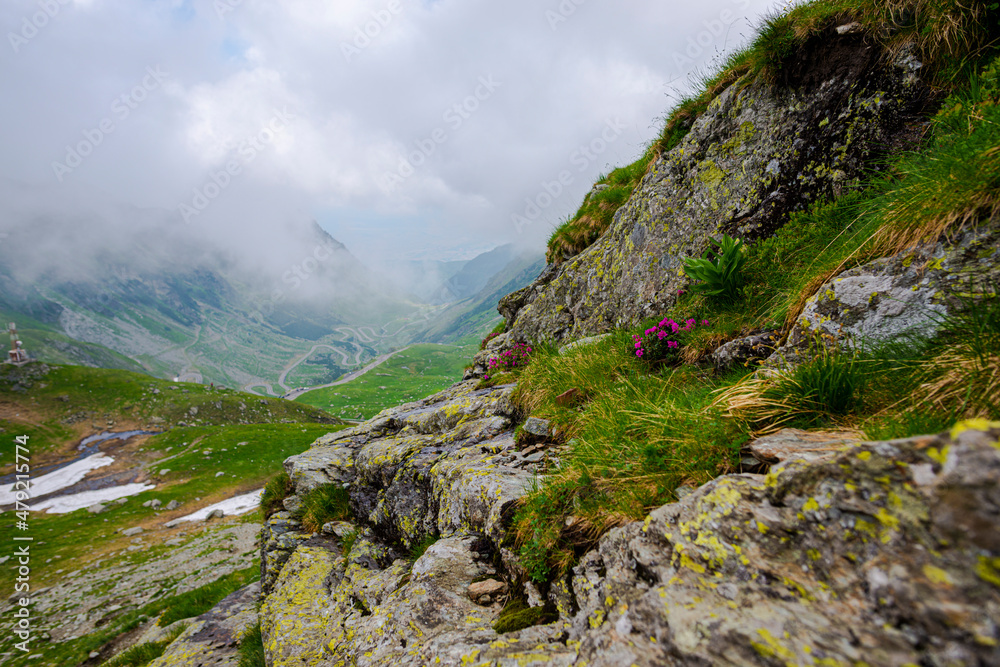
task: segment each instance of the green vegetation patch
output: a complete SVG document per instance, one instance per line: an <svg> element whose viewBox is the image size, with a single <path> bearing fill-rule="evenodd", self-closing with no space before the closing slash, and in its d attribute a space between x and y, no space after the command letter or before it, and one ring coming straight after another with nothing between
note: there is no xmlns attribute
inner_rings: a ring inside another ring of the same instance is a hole
<svg viewBox="0 0 1000 667"><path fill-rule="evenodd" d="M73 366L47 365L48 371L43 373L44 364L31 364L24 367L0 366L0 405L9 413L22 416L0 420L0 425L8 432L31 435L33 462L36 466L43 462L41 454L54 454L77 437L76 432L90 433L92 423L102 424L115 423L109 430L122 430L139 426L165 430L182 422L196 425L257 424L284 421L333 424L338 422L327 414L308 406L278 399L264 398L233 390L190 383L174 383L127 371ZM3 447L0 451L0 475L9 471L4 468L13 464L13 449Z"/></svg>
<svg viewBox="0 0 1000 667"><path fill-rule="evenodd" d="M532 626L550 623L558 619L558 614L543 607L530 607L524 599L515 597L508 601L493 625L493 629L499 634L503 634L518 631Z"/></svg>
<svg viewBox="0 0 1000 667"><path fill-rule="evenodd" d="M959 309L939 322L940 334L931 340L902 336L890 345L848 353L817 344L811 358L793 372L770 377L752 377L748 368L720 376L700 361L725 341L763 329L788 330L819 287L837 273L923 242L996 221L1000 185L1000 60L965 75L934 118L923 150L894 157L880 174L833 202L820 202L797 214L773 236L747 249L742 286L726 301L695 292L680 294L673 309L635 331L619 331L603 342L562 354L539 345L530 365L521 372L516 398L523 412L551 420L568 444L561 468L543 479L524 501L515 518L515 540L531 577L543 581L565 570L610 527L641 518L652 508L674 500L679 486L697 486L722 473L739 469L738 449L750 436L790 425L821 429L851 428L882 439L943 431L963 417L1000 418L993 396L1000 392L1000 308L995 285L968 295ZM647 363L635 351L657 344L659 334L679 345ZM697 323L681 336L665 327L693 320ZM573 389L576 401L559 400Z"/></svg>
<svg viewBox="0 0 1000 667"><path fill-rule="evenodd" d="M301 518L302 525L305 529L312 532L318 532L326 522L348 521L352 516L349 493L347 489L334 484L326 484L309 491L302 499Z"/></svg>
<svg viewBox="0 0 1000 667"><path fill-rule="evenodd" d="M444 389L461 379L468 360L474 353L479 341L473 337L457 346L428 344L416 344L398 353L381 365L353 381L336 386L310 391L296 398L296 402L311 405L343 419L369 419L385 408L420 399Z"/></svg>
<svg viewBox="0 0 1000 667"><path fill-rule="evenodd" d="M266 667L265 652L264 653L262 630L259 622L247 630L240 638L238 653L239 658L238 667Z"/></svg>
<svg viewBox="0 0 1000 667"><path fill-rule="evenodd" d="M95 516L82 509L66 514L31 513L31 528L36 537L31 554L41 562L52 560L50 564L33 572L33 583L49 585L60 577L54 570L83 570L100 557L101 551L122 548L126 542L116 531L157 520L158 511L141 505L146 500L157 498L165 505L172 500L180 501L181 507L166 517L179 516L195 511L197 507L263 487L281 466L287 457L304 452L317 438L340 428L314 424L272 424L222 427L197 427L177 428L148 440L144 448L135 456L155 458L158 462L150 466L157 488L128 499L123 505L111 504L106 512ZM154 547L122 556L127 562L138 564L156 556L164 547ZM14 575L12 570L0 568L0 586L13 587ZM199 505L194 506L194 498L203 498Z"/></svg>
<svg viewBox="0 0 1000 667"><path fill-rule="evenodd" d="M737 83L743 87L754 81L762 81L770 85L783 85L796 64L812 46L836 25L857 21L867 38L879 42L890 58L915 44L917 56L923 64L924 75L932 86L951 91L963 87L966 79L1000 36L996 3L958 0L824 0L797 5L787 12L766 15L757 27L757 35L750 45L727 56L712 73L701 79L699 93L680 100L668 116L660 134L633 164L615 170L598 180L597 186L607 186L602 192L588 194L578 211L555 230L549 239L547 257L548 262L560 263L586 249L607 230L615 213L630 197L653 161L679 144L688 133L694 122L725 89ZM948 202L973 193L950 193L946 188L941 191L945 201L938 204L948 208ZM928 192L926 197L918 197L917 206L932 207L933 196ZM963 171L973 175L980 163L972 162ZM906 220L904 209L899 209L899 222ZM996 201L987 196L990 207ZM989 175L983 182L993 182ZM961 179L967 185L974 181Z"/></svg>
<svg viewBox="0 0 1000 667"><path fill-rule="evenodd" d="M294 486L290 477L283 469L265 485L261 500L261 507L265 519L282 509L282 504L285 498L289 497L294 490Z"/></svg>

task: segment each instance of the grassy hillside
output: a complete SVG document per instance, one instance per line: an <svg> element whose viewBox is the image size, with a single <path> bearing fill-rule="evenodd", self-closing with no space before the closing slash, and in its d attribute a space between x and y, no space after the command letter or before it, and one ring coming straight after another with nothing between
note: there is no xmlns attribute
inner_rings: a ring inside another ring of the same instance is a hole
<svg viewBox="0 0 1000 667"><path fill-rule="evenodd" d="M682 100L669 114L660 134L634 163L613 170L597 180L595 191L587 195L578 210L554 230L548 242L547 261L558 264L578 254L595 242L609 227L617 210L628 200L654 161L680 143L696 120L719 94L733 84L744 86L756 80L776 85L811 41L833 25L855 22L860 24L868 35L891 53L898 53L914 44L931 86L948 91L962 87L976 63L1000 37L996 5L988 2L964 2L956 0L825 0L821 2L798 3L790 12L766 15L758 27L758 36L750 45L729 55L717 70L703 76L699 92Z"/></svg>
<svg viewBox="0 0 1000 667"><path fill-rule="evenodd" d="M306 392L295 401L324 410L335 416L347 419L370 418L385 408L420 399L443 389L460 380L471 358L478 349L480 338L474 335L463 340L457 345L416 344L398 353L377 368L349 383Z"/></svg>
<svg viewBox="0 0 1000 667"><path fill-rule="evenodd" d="M203 613L223 596L257 577L256 550L250 543L248 552L237 552L223 529L241 522L260 522L259 512L206 524L198 521L167 529L165 523L216 502L262 488L280 469L284 458L305 451L316 438L345 426L319 410L279 399L265 399L235 391L194 384L173 383L125 371L36 364L20 367L0 366L0 436L11 440L18 435L29 435L31 469L73 457L78 440L94 433L142 428L164 433L101 447L115 459L114 465L99 472L124 476L156 487L96 515L84 509L65 514L31 513L28 521L32 537L32 587L71 585L55 609L36 611L39 626L60 627L60 616L86 611L89 599L112 600L96 631L70 641L34 643L35 660L16 653L10 665L77 665L98 650L104 659L120 636L165 611L176 619ZM187 571L183 568L149 575L155 601L137 607L129 590L118 590L116 572L133 571L142 565L165 560L198 540L228 559L226 566ZM71 588L77 574L85 572L101 581L99 587L87 591ZM13 446L2 447L0 474L12 473ZM0 567L0 589L13 590L15 571ZM12 650L12 636L1 622L0 653ZM8 534L14 530L15 515L7 511L0 520ZM125 537L122 529L143 528L140 538ZM182 593L191 577L197 577L198 591ZM154 497L163 504L158 510L141 504ZM163 508L174 499L181 505L171 512Z"/></svg>
<svg viewBox="0 0 1000 667"><path fill-rule="evenodd" d="M714 373L707 354L725 342L761 329L790 329L810 296L840 271L972 228L996 227L1000 206L1000 59L984 47L988 35L997 32L997 14L955 2L890 2L883 5L849 0L807 5L765 23L759 38L747 51L734 57L697 100L710 99L736 73L769 78L771 69L826 20L854 18L868 24L884 19L883 10L910 8L910 28L893 31L889 48L918 29L920 47L933 82L952 91L931 122L930 132L919 151L898 155L859 189L796 214L774 236L745 249L735 291L730 297L687 291L672 309L632 330L619 330L602 343L563 354L540 345L524 370L491 378L490 383L518 380L517 400L524 412L552 420L567 448L562 467L527 498L516 517L517 546L532 577L542 582L564 571L609 528L642 518L653 508L677 499L679 486L697 486L719 475L740 470L740 448L749 438L787 426L812 429L844 429L875 440L939 432L966 418L1000 419L1000 298L997 284L970 288L931 339L911 336L858 352L816 346L795 371L761 377L742 367L725 374ZM666 336L677 344L668 348L653 330L668 328L671 319L690 329ZM578 398L570 403L558 398L573 388ZM981 249L984 263L996 250ZM637 356L637 340L646 354Z"/></svg>
<svg viewBox="0 0 1000 667"><path fill-rule="evenodd" d="M127 371L34 363L23 367L0 366L0 427L7 433L31 436L33 456L37 465L59 458L75 439L106 430L123 431L133 429L160 430L172 428L183 422L193 425L263 424L286 421L309 423L333 424L337 421L321 411L279 399L262 398L234 390L189 383L174 383ZM0 455L0 474L9 473L13 455L7 447Z"/></svg>

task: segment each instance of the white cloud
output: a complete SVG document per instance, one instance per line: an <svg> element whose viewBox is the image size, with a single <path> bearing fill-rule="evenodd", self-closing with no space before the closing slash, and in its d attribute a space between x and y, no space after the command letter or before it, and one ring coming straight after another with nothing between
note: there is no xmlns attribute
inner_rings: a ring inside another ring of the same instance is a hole
<svg viewBox="0 0 1000 667"><path fill-rule="evenodd" d="M318 216L351 247L378 246L386 255L430 254L449 239L465 239L469 246L520 240L541 248L553 224L574 210L597 174L636 158L658 131L678 76L674 55L725 11L739 17L703 49L693 66L706 66L713 54L736 47L748 31L748 21L773 3L762 0L712 0L684 4L634 0L611 3L587 2L555 24L546 12L559 11L559 1L413 0L224 0L232 9L219 16L213 0L76 0L17 52L0 61L0 73L17 93L0 112L5 150L0 158L0 176L36 185L54 185L51 162L107 113L108 101L130 89L147 66L160 65L171 74L167 84L152 94L71 176L76 188L95 188L142 206L174 207L231 157L244 140L262 132L278 109L292 109L296 119L261 150L226 196L243 200L218 206L212 214L223 230L237 226L224 215L249 210ZM536 224L518 234L509 219L548 180L568 166L575 150L592 141L613 118L627 129L581 171ZM38 7L33 0L7 0L0 9L0 24L13 31ZM501 85L466 109L454 109L475 96L484 76ZM445 133L432 151L414 160L414 152L439 130ZM386 174L406 172L406 160L414 169L390 190L384 187ZM251 218L238 223L267 225L267 220ZM380 220L366 233L362 219Z"/></svg>

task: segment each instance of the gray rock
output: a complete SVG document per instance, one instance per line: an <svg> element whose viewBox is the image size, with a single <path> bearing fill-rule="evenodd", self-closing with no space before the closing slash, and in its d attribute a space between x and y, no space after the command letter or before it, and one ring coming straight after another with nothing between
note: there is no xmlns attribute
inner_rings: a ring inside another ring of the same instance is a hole
<svg viewBox="0 0 1000 667"><path fill-rule="evenodd" d="M208 513L208 514L204 520L207 522L214 519L223 518L225 515L223 510L219 509L215 509Z"/></svg>
<svg viewBox="0 0 1000 667"><path fill-rule="evenodd" d="M340 522L328 522L322 526L321 531L325 534L337 536L339 538L343 538L356 531L356 526L349 522L338 521Z"/></svg>
<svg viewBox="0 0 1000 667"><path fill-rule="evenodd" d="M301 512L303 503L301 498L297 495L291 495L284 499L282 503L285 510L295 515L299 514Z"/></svg>
<svg viewBox="0 0 1000 667"><path fill-rule="evenodd" d="M265 521L261 536L261 578L262 590L266 593L270 591L282 568L298 545L308 539L310 535L299 530L301 526L300 522L291 518L290 513L285 511L276 513Z"/></svg>
<svg viewBox="0 0 1000 667"><path fill-rule="evenodd" d="M809 299L784 345L764 365L770 368L780 368L800 361L805 351L818 339L828 344L841 344L847 348L870 347L908 335L932 336L951 307L961 304L957 295L988 293L1000 280L1000 229L993 225L958 235L951 241L928 245L885 258L842 272L820 287L814 296Z"/></svg>
<svg viewBox="0 0 1000 667"><path fill-rule="evenodd" d="M508 587L506 583L491 578L481 581L475 582L469 585L468 592L470 599L478 604L493 602L497 597L507 593Z"/></svg>
<svg viewBox="0 0 1000 667"><path fill-rule="evenodd" d="M136 526L131 528L125 529L121 531L122 536L131 537L142 534L145 530L141 527Z"/></svg>
<svg viewBox="0 0 1000 667"><path fill-rule="evenodd" d="M529 417L521 428L526 432L539 437L549 437L551 433L551 423L547 420L533 417Z"/></svg>
<svg viewBox="0 0 1000 667"><path fill-rule="evenodd" d="M100 514L106 512L108 508L104 505L99 503L86 508L88 512L95 515Z"/></svg>
<svg viewBox="0 0 1000 667"><path fill-rule="evenodd" d="M711 353L709 358L718 370L725 370L739 366L748 367L759 364L772 355L777 348L780 337L780 331L769 331L752 335L727 342Z"/></svg>
<svg viewBox="0 0 1000 667"><path fill-rule="evenodd" d="M786 664L866 662L873 665L942 664L958 655L965 664L993 664L1000 656L996 643L974 638L993 637L1000 622L1000 588L985 585L973 570L985 573L980 554L998 552L996 501L1000 499L1000 454L993 444L1000 438L1000 424L991 426L965 423L949 434L883 442L865 442L812 461L790 459L773 467L770 476L732 475L714 480L680 502L654 510L647 519L608 533L574 570L573 584L580 609L572 621L571 641L581 641L578 659L589 664L652 664L769 665L776 654ZM918 489L910 469L930 465L933 472ZM949 548L939 551L924 545L947 543ZM718 595L706 595L707 580ZM632 631L625 637L618 630L625 625ZM940 623L943 613L955 623Z"/></svg>
<svg viewBox="0 0 1000 667"><path fill-rule="evenodd" d="M555 268L548 268L534 284L501 300L500 308L513 339L529 341L568 341L638 324L646 317L660 317L675 304L677 292L689 283L682 270L682 257L699 257L722 231L751 240L770 236L801 203L834 196L859 181L902 127L901 119L917 107L926 91L909 67L901 63L885 66L859 35L828 36L821 57L796 60L794 69L816 85L771 87L743 81L720 93L678 146L654 161L630 199L617 211L609 229L589 248ZM833 63L852 63L839 69Z"/></svg>
<svg viewBox="0 0 1000 667"><path fill-rule="evenodd" d="M814 462L832 458L839 451L858 443L859 439L856 432L809 432L790 428L756 439L745 447L757 462L768 464L792 461Z"/></svg>
<svg viewBox="0 0 1000 667"><path fill-rule="evenodd" d="M176 500L171 500L166 506L166 510L171 511L175 510L181 506L180 502Z"/></svg>
<svg viewBox="0 0 1000 667"><path fill-rule="evenodd" d="M612 334L601 334L603 335L591 336L574 341L559 348L559 354L561 355L576 349L596 344L610 337Z"/></svg>
<svg viewBox="0 0 1000 667"><path fill-rule="evenodd" d="M156 509L160 508L162 506L162 502L158 499L154 499L150 501L149 502L149 507L155 510Z"/></svg>

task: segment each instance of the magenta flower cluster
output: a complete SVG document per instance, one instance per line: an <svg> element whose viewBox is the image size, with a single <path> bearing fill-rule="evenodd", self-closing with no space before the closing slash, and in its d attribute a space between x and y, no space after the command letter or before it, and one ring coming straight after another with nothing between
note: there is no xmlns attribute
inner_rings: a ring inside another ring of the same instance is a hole
<svg viewBox="0 0 1000 667"><path fill-rule="evenodd" d="M680 324L672 319L666 318L644 332L645 336L637 334L633 335L635 355L640 358L651 353L655 356L665 356L671 352L678 350L683 334L690 331L699 324L693 317ZM708 320L702 320L700 324L705 327L709 324ZM660 351L659 355L655 354L656 350Z"/></svg>
<svg viewBox="0 0 1000 667"><path fill-rule="evenodd" d="M533 351L531 347L524 343L518 343L513 349L507 350L498 356L491 356L488 362L488 372L484 375L484 379L490 380L490 373L495 371L502 372L525 366L529 361L529 356Z"/></svg>

